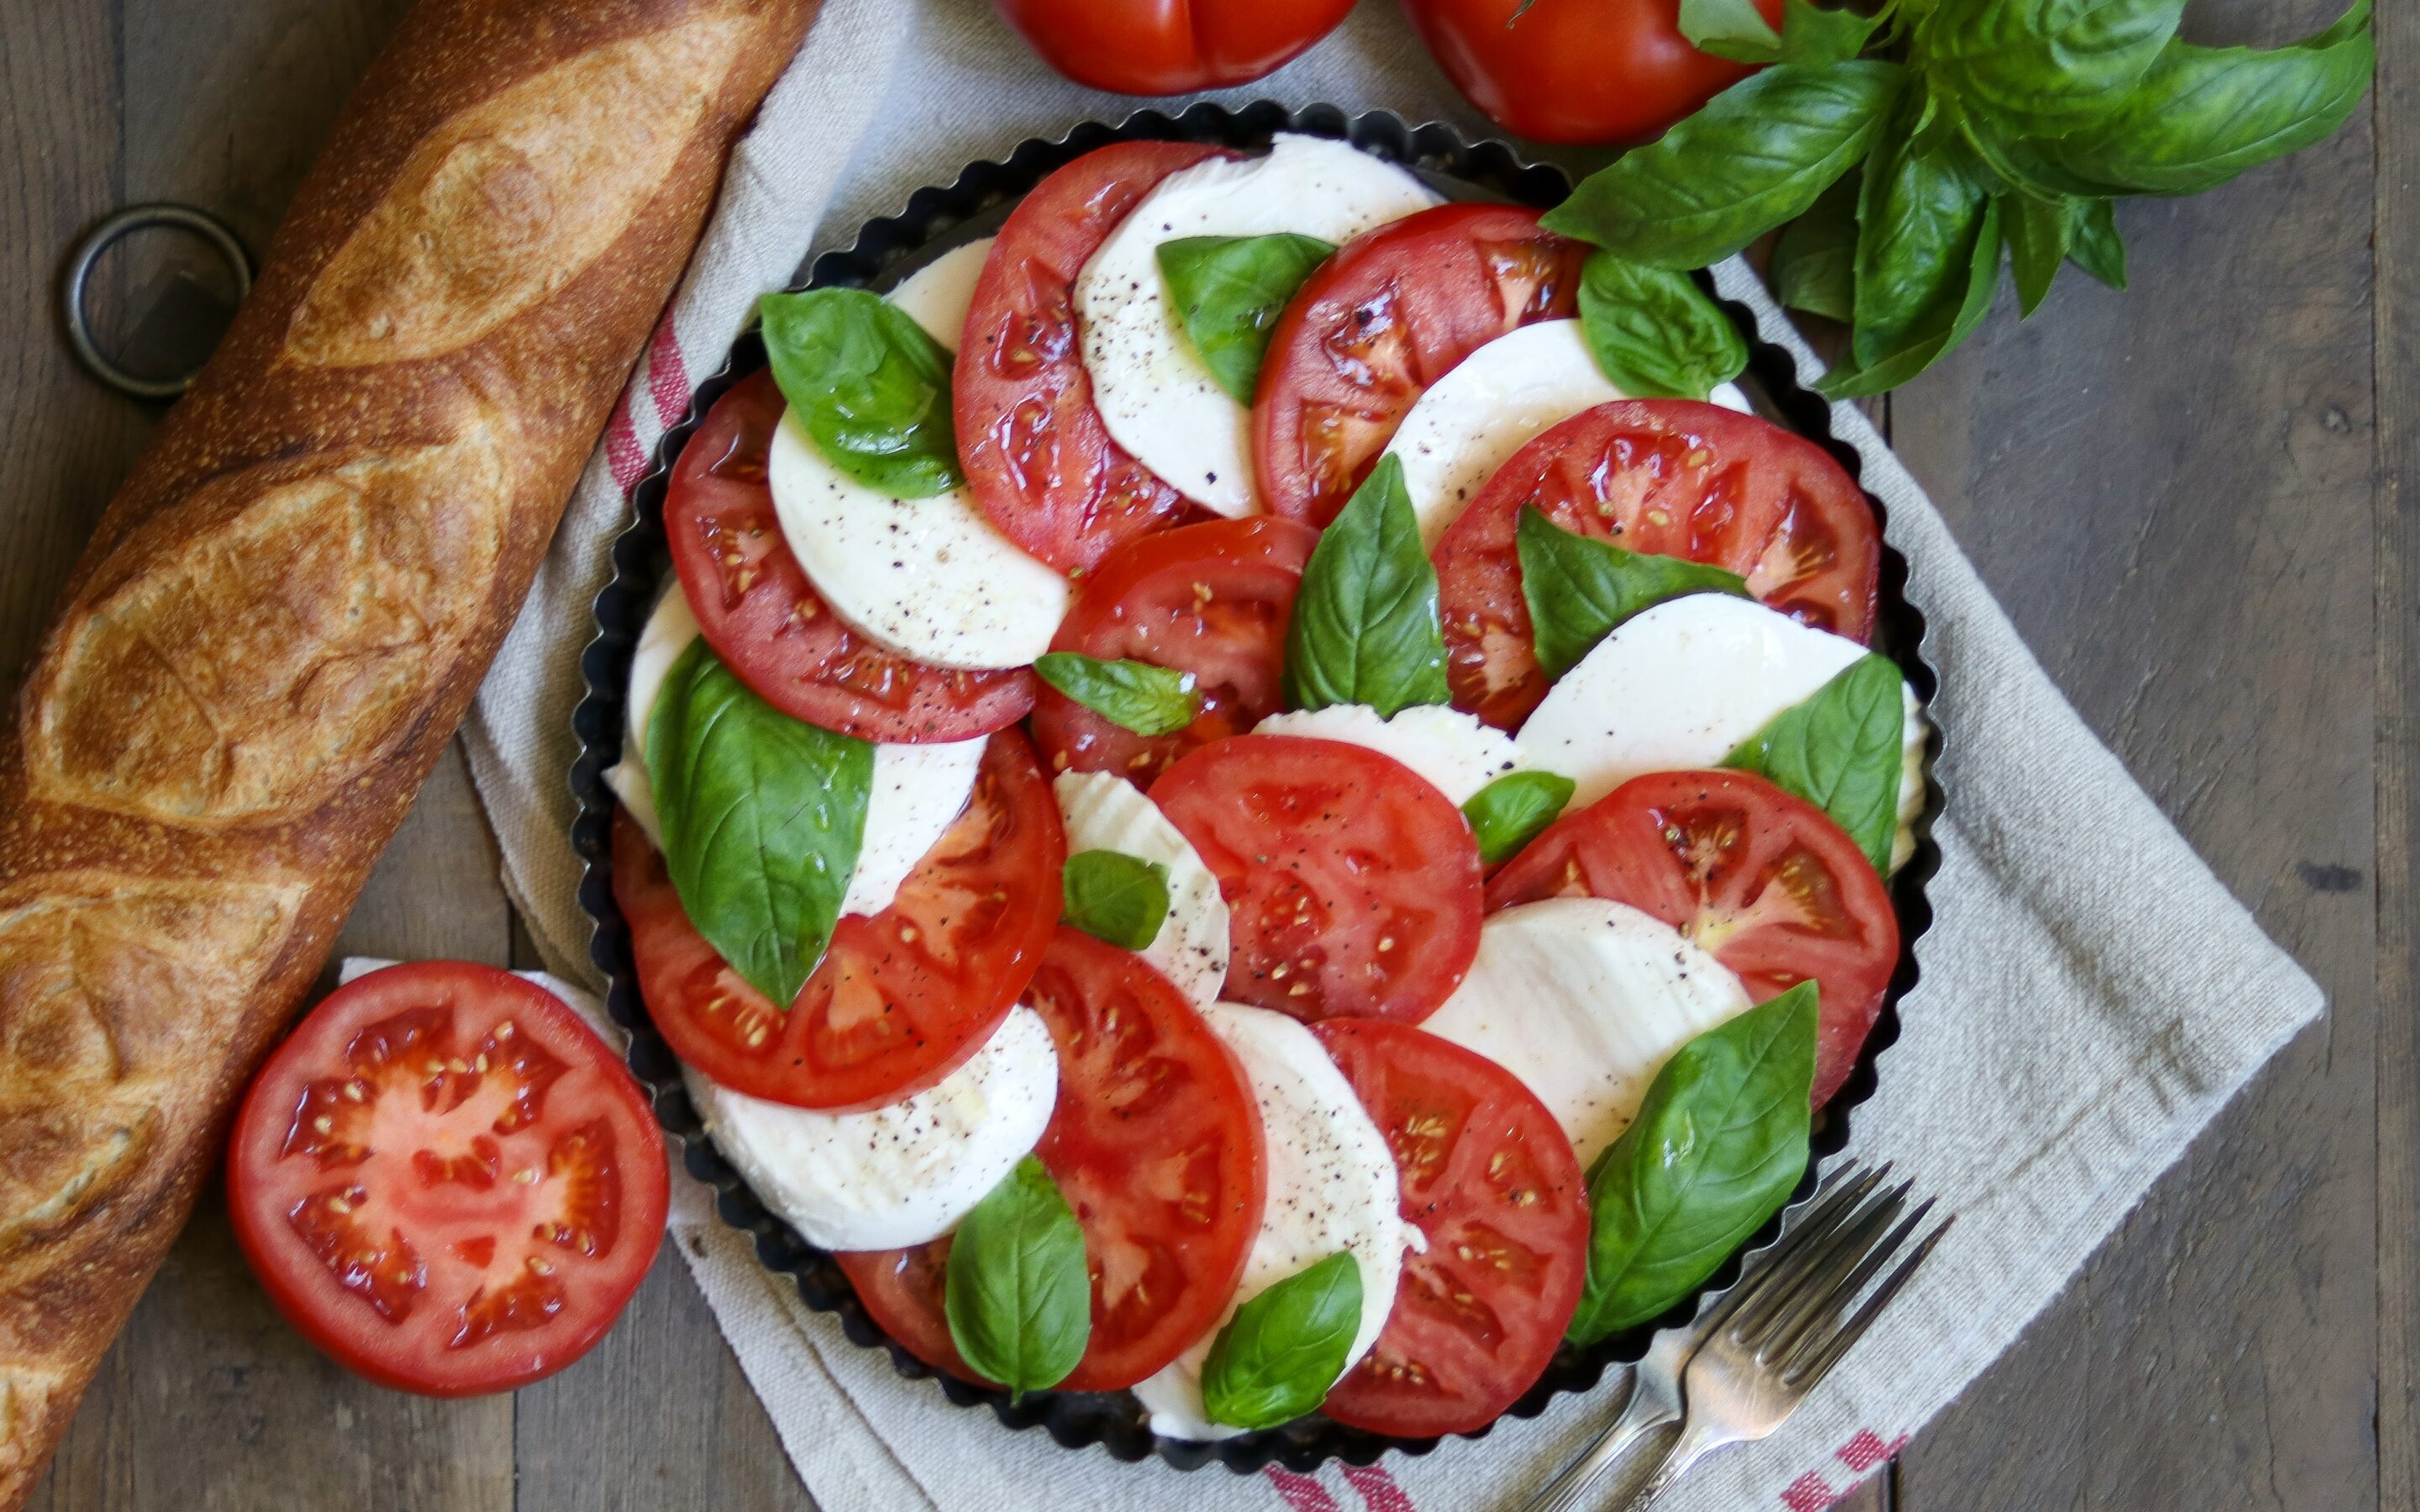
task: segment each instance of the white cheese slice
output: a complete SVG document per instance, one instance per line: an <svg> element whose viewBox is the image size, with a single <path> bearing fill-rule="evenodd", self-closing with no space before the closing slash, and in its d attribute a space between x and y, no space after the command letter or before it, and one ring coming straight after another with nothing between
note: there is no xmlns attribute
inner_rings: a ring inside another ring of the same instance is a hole
<svg viewBox="0 0 2420 1512"><path fill-rule="evenodd" d="M1263 158L1210 161L1170 176L1143 198L1089 260L1075 284L1083 358L1096 408L1111 439L1183 495L1226 517L1258 511L1249 409L1220 388L1187 336L1156 260L1161 242L1202 236L1244 237L1293 232L1340 245L1359 233L1439 203L1438 196L1404 170L1335 140L1280 134Z"/></svg>
<svg viewBox="0 0 2420 1512"><path fill-rule="evenodd" d="M1606 378L1590 353L1576 318L1539 322L1517 329L1476 349L1423 393L1406 415L1386 451L1399 457L1424 544L1433 549L1440 536L1510 456L1544 431L1591 408L1629 397ZM1712 392L1711 402L1748 413L1750 404L1735 384L1724 383Z"/></svg>
<svg viewBox="0 0 2420 1512"><path fill-rule="evenodd" d="M1418 1232L1401 1220L1398 1176L1388 1143L1347 1081L1307 1027L1283 1014L1220 1002L1205 1010L1205 1018L1240 1060L1259 1104L1268 1156L1265 1212L1233 1299L1216 1326L1167 1366L1134 1388L1157 1433L1187 1439L1230 1438L1240 1430L1206 1419L1200 1375L1218 1333L1234 1309L1268 1288L1342 1250L1355 1256L1362 1285L1362 1318L1344 1367L1348 1371L1373 1346L1393 1306L1404 1253Z"/></svg>
<svg viewBox="0 0 2420 1512"><path fill-rule="evenodd" d="M1525 765L1523 751L1515 740L1466 713L1442 705L1410 705L1388 719L1368 704L1338 704L1313 711L1281 713L1264 718L1253 733L1320 738L1364 747L1398 761L1439 789L1458 808L1492 781Z"/></svg>
<svg viewBox="0 0 2420 1512"><path fill-rule="evenodd" d="M621 758L605 774L606 781L659 851L662 846L661 828L644 763L646 724L670 667L701 631L677 579L663 588L634 648L626 699L626 724Z"/></svg>
<svg viewBox="0 0 2420 1512"><path fill-rule="evenodd" d="M827 1114L760 1100L718 1085L692 1069L684 1069L690 1094L717 1147L766 1205L816 1246L834 1251L878 1250L919 1244L946 1234L1039 1142L1054 1107L1058 1078L1058 1058L1047 1027L1032 1009L1016 1007L973 1057L935 1086L892 1104L861 1113Z"/></svg>
<svg viewBox="0 0 2420 1512"><path fill-rule="evenodd" d="M941 346L954 352L960 345L973 293L995 239L985 237L953 249L910 275L886 297L924 328Z"/></svg>
<svg viewBox="0 0 2420 1512"><path fill-rule="evenodd" d="M1476 957L1461 987L1421 1027L1494 1060L1519 1078L1554 1115L1585 1167L1633 1121L1656 1072L1683 1043L1748 1009L1749 1000L1736 975L1662 920L1623 903L1581 897L1551 900L1507 908L1485 920Z"/></svg>
<svg viewBox="0 0 2420 1512"><path fill-rule="evenodd" d="M1185 837L1147 797L1123 778L1113 774L1066 772L1056 778L1054 787L1064 822L1068 856L1096 849L1120 852L1167 868L1170 908L1154 941L1139 952L1198 1007L1217 1001L1229 964L1229 912L1216 879Z"/></svg>

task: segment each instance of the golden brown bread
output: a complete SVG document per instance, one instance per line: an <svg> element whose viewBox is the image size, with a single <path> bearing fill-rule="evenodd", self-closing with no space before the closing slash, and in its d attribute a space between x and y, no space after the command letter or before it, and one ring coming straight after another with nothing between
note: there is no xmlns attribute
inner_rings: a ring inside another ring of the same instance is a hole
<svg viewBox="0 0 2420 1512"><path fill-rule="evenodd" d="M728 147L804 33L812 0L422 0L355 94L273 243L254 294L196 388L175 409L102 518L23 686L15 733L0 740L0 1508L22 1504L102 1353L189 1212L242 1084L318 970L332 934L457 723L524 595L564 502L702 225Z"/></svg>

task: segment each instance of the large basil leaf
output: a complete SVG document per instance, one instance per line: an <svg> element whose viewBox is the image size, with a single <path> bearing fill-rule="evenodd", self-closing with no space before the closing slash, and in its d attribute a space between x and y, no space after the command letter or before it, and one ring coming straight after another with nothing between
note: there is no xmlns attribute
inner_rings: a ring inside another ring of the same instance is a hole
<svg viewBox="0 0 2420 1512"><path fill-rule="evenodd" d="M1186 728L1199 714L1202 699L1192 675L1134 659L1104 660L1071 652L1044 653L1033 664L1037 674L1056 690L1124 728L1147 737L1170 734Z"/></svg>
<svg viewBox="0 0 2420 1512"><path fill-rule="evenodd" d="M2041 200L2022 192L2009 194L2005 200L2003 219L2013 277L2019 296L2022 316L2029 316L2044 299L2067 256L2080 201L2063 196L2055 201Z"/></svg>
<svg viewBox="0 0 2420 1512"><path fill-rule="evenodd" d="M1141 950L1155 940L1170 910L1167 867L1120 852L1103 849L1079 852L1067 857L1063 875L1063 922L1098 938L1129 950Z"/></svg>
<svg viewBox="0 0 2420 1512"><path fill-rule="evenodd" d="M2087 200L2079 203L2068 252L2069 259L2103 285L2121 291L2127 287L2127 267L2124 244L2116 224L2114 201Z"/></svg>
<svg viewBox="0 0 2420 1512"><path fill-rule="evenodd" d="M1892 338L1869 360L1862 356L1832 369L1816 386L1819 393L1835 400L1882 393L1910 379L1965 339L1989 313L1996 290L2003 248L2001 201L1996 197L1988 201L1972 247L1965 288L1953 291L1922 318Z"/></svg>
<svg viewBox="0 0 2420 1512"><path fill-rule="evenodd" d="M961 1222L949 1251L943 1308L952 1338L965 1361L979 1375L1010 1388L1014 1396L1056 1384L1074 1369L1088 1344L1091 1319L1091 1288L1082 1232L1068 1204L1039 1159L1028 1154Z"/></svg>
<svg viewBox="0 0 2420 1512"><path fill-rule="evenodd" d="M1820 65L1854 59L1885 20L1891 8L1886 5L1869 15L1846 6L1835 8L1819 7L1808 0L1784 0L1784 19L1780 36L1780 61L1791 64Z"/></svg>
<svg viewBox="0 0 2420 1512"><path fill-rule="evenodd" d="M1776 296L1784 305L1847 323L1853 321L1855 254L1858 233L1856 208L1861 194L1862 168L1838 181L1804 214L1784 229L1775 248L1771 275Z"/></svg>
<svg viewBox="0 0 2420 1512"><path fill-rule="evenodd" d="M1714 56L1749 64L1769 64L1780 59L1782 37L1764 17L1753 0L1681 0L1677 21L1682 34L1694 47Z"/></svg>
<svg viewBox="0 0 2420 1512"><path fill-rule="evenodd" d="M1203 1365L1202 1386L1205 1415L1213 1422L1249 1429L1275 1427L1316 1409L1343 1370L1360 1323L1363 1290L1357 1261L1350 1253L1340 1251L1269 1287L1241 1305L1215 1339Z"/></svg>
<svg viewBox="0 0 2420 1512"><path fill-rule="evenodd" d="M1538 663L1550 678L1559 677L1584 657L1609 631L1652 606L1690 593L1714 592L1748 596L1744 578L1722 568L1678 558L1635 552L1558 527L1534 506L1524 505L1516 523L1516 550L1522 572L1522 592L1530 612Z"/></svg>
<svg viewBox="0 0 2420 1512"><path fill-rule="evenodd" d="M1178 239L1158 244L1156 255L1174 305L1193 344L1216 380L1239 405L1251 405L1269 334L1281 311L1312 270L1335 252L1333 244L1308 236L1283 233L1252 237L1201 237Z"/></svg>
<svg viewBox="0 0 2420 1512"><path fill-rule="evenodd" d="M954 435L951 354L904 311L867 290L830 288L794 294L767 294L760 301L763 336L777 385L825 457L849 476L893 498L923 498L945 492L962 483Z"/></svg>
<svg viewBox="0 0 2420 1512"><path fill-rule="evenodd" d="M1930 76L1946 85L1971 111L1982 114L2011 135L2052 138L2078 130L2109 114L2153 64L2177 29L2185 0L1942 0L1918 27L1916 46Z"/></svg>
<svg viewBox="0 0 2420 1512"><path fill-rule="evenodd" d="M1704 401L1714 387L1738 376L1747 363L1747 345L1732 322L1686 273L1641 265L1599 249L1586 260L1578 300L1584 335L1600 369L1616 387L1635 397L1680 397Z"/></svg>
<svg viewBox="0 0 2420 1512"><path fill-rule="evenodd" d="M1436 575L1422 548L1417 518L1405 489L1400 458L1387 454L1321 536L1306 565L1288 629L1283 684L1289 707L1304 711L1342 703L1368 703L1388 718L1406 706L1449 702Z"/></svg>
<svg viewBox="0 0 2420 1512"><path fill-rule="evenodd" d="M659 810L668 872L685 911L698 931L745 980L779 1007L788 1008L824 954L859 854L872 782L873 748L865 742L811 725L777 711L742 684L701 640L677 657L659 690L645 733L645 763Z"/></svg>
<svg viewBox="0 0 2420 1512"><path fill-rule="evenodd" d="M1587 1279L1568 1336L1582 1347L1661 1315L1700 1284L1785 1203L1807 1165L1819 1011L1817 984L1810 980L1694 1039L1681 1048L1657 1074L1634 1122L1599 1158L1588 1175L1591 1227Z"/></svg>
<svg viewBox="0 0 2420 1512"><path fill-rule="evenodd" d="M1478 843L1484 865L1494 866L1516 854L1559 815L1576 791L1574 779L1544 770L1514 771L1489 782L1462 806Z"/></svg>
<svg viewBox="0 0 2420 1512"><path fill-rule="evenodd" d="M2040 146L2049 160L2084 179L2156 194L2194 194L2223 184L2245 169L2319 141L2337 131L2365 95L2376 68L2376 47L2369 22L2370 0L2359 0L2352 11L2328 30L2299 44L2273 50L2170 43L2116 111L2082 131Z"/></svg>
<svg viewBox="0 0 2420 1512"><path fill-rule="evenodd" d="M1869 653L1836 675L1809 699L1787 710L1729 754L1723 765L1756 772L1824 810L1858 845L1881 875L1888 876L1903 769L1905 709L1899 669L1885 657Z"/></svg>
<svg viewBox="0 0 2420 1512"><path fill-rule="evenodd" d="M1955 133L1936 132L1921 142L1916 137L1922 97L1911 95L1864 168L1855 270L1855 355L1861 363L1871 362L1947 297L1954 300L1966 286L1967 271L1986 197L1974 154Z"/></svg>
<svg viewBox="0 0 2420 1512"><path fill-rule="evenodd" d="M1957 128L1985 164L2007 187L2047 199L2068 196L2087 198L2119 193L2124 191L2081 177L2046 156L2043 144L2004 134L1966 111L1956 115Z"/></svg>
<svg viewBox="0 0 2420 1512"><path fill-rule="evenodd" d="M1547 228L1606 248L1633 261L1687 271L1728 256L1760 235L1804 212L1821 193L1866 155L1906 83L1906 71L1897 64L1863 59L1820 67L1785 65L1766 69L1733 85L1649 146L1635 149L1583 181L1566 202L1543 218Z"/></svg>

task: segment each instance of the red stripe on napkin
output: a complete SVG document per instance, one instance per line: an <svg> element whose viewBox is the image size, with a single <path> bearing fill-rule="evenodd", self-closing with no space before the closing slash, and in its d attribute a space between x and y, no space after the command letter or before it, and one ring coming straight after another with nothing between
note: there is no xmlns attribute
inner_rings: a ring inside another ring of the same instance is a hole
<svg viewBox="0 0 2420 1512"><path fill-rule="evenodd" d="M1264 1472L1278 1493L1294 1512L1342 1512L1336 1501L1316 1479L1271 1465Z"/></svg>
<svg viewBox="0 0 2420 1512"><path fill-rule="evenodd" d="M627 390L614 408L606 435L606 446L609 467L617 487L627 491L645 471L645 455L637 439Z"/></svg>
<svg viewBox="0 0 2420 1512"><path fill-rule="evenodd" d="M1358 1467L1347 1466L1342 1469L1342 1475L1362 1499L1369 1512L1418 1512L1414 1503L1388 1470L1380 1466Z"/></svg>
<svg viewBox="0 0 2420 1512"><path fill-rule="evenodd" d="M668 429L680 421L688 409L691 387L675 332L672 315L668 312L653 335L647 353L647 383L660 425Z"/></svg>

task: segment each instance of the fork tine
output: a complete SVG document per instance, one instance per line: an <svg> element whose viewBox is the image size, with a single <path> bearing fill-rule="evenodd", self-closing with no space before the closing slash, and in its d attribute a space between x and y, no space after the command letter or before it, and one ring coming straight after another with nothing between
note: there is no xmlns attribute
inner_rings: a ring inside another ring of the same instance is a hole
<svg viewBox="0 0 2420 1512"><path fill-rule="evenodd" d="M1785 1383L1802 1391L1810 1389L1829 1372L1857 1341L1949 1230L1956 1220L1953 1214L1928 1235L1907 1257L1875 1290L1854 1316L1831 1337L1810 1360L1794 1362L1782 1373Z"/></svg>
<svg viewBox="0 0 2420 1512"><path fill-rule="evenodd" d="M1928 1198L1886 1234L1868 1242L1861 1258L1814 1304L1802 1307L1791 1319L1788 1327L1777 1332L1765 1350L1772 1359L1786 1361L1798 1354L1819 1327L1835 1326L1843 1311L1864 1289L1868 1283L1896 1256L1913 1233L1922 1227L1936 1203Z"/></svg>
<svg viewBox="0 0 2420 1512"><path fill-rule="evenodd" d="M1699 1336L1710 1337L1744 1309L1762 1307L1776 1288L1794 1289L1806 1273L1800 1257L1831 1237L1838 1226L1889 1173L1890 1164L1861 1171L1854 1161L1823 1184L1807 1214L1750 1265L1741 1280L1706 1320Z"/></svg>
<svg viewBox="0 0 2420 1512"><path fill-rule="evenodd" d="M1898 1216L1913 1182L1903 1182L1874 1196L1842 1219L1810 1249L1796 1268L1792 1285L1786 1291L1768 1294L1753 1310L1745 1310L1731 1323L1731 1337L1759 1353L1780 1327L1797 1319L1830 1291L1833 1284Z"/></svg>

